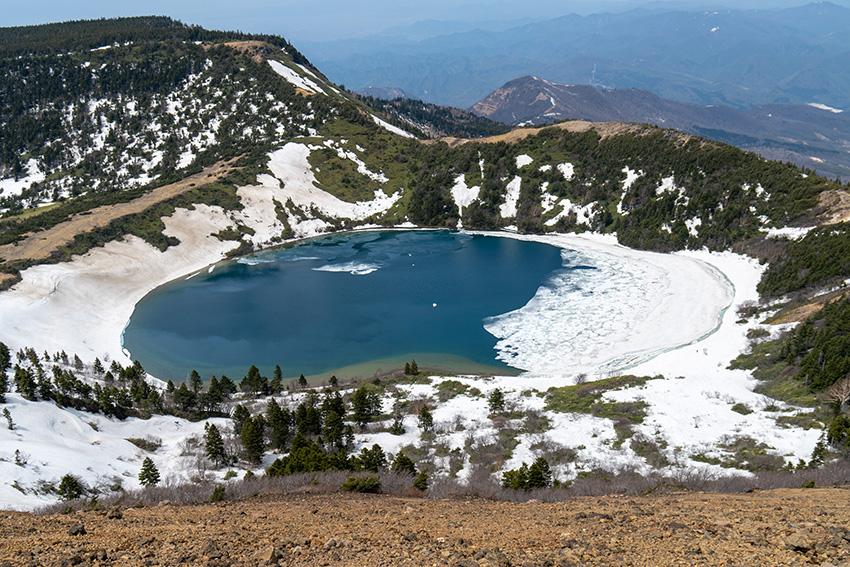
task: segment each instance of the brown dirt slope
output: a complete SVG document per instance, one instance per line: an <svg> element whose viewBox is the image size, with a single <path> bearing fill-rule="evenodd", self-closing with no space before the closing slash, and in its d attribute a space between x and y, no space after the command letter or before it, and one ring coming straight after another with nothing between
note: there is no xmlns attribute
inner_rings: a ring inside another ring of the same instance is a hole
<svg viewBox="0 0 850 567"><path fill-rule="evenodd" d="M127 215L141 212L156 204L176 196L191 189L214 181L226 175L234 169L234 159L217 163L196 174L192 175L172 184L156 188L138 198L124 203L102 206L86 212L75 215L68 220L43 231L32 234L23 240L15 243L0 246L0 258L9 261L25 259L40 260L49 258L51 253L62 246L71 242L77 234L85 233L97 227L105 226L113 220Z"/></svg>
<svg viewBox="0 0 850 567"><path fill-rule="evenodd" d="M344 493L283 495L235 503L114 510L39 517L22 513L0 513L0 565L148 565L437 566L476 567L598 565L622 566L723 565L783 566L804 565L850 565L850 498L847 489L767 490L752 494L717 494L683 493L639 497L619 496L584 498L558 503L513 503L482 500L434 500Z"/></svg>
<svg viewBox="0 0 850 567"><path fill-rule="evenodd" d="M445 142L452 148L469 142L492 143L502 142L513 143L534 135L547 128L556 128L567 131L579 133L594 129L603 138L613 136L646 131L655 131L656 129L637 124L618 122L594 122L583 120L572 120L536 128L517 128L505 134L490 137L471 139L466 139L450 137L446 137L439 140ZM683 143L689 141L692 136L678 132L672 134Z"/></svg>

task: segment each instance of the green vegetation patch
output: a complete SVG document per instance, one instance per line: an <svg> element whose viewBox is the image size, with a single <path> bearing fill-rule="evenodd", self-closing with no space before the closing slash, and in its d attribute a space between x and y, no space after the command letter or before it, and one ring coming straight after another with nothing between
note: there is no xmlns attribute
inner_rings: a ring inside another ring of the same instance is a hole
<svg viewBox="0 0 850 567"><path fill-rule="evenodd" d="M607 391L620 390L644 385L648 380L661 378L626 376L619 376L585 384L551 388L546 392L545 401L545 410L562 413L582 413L615 420L624 419L633 424L642 423L646 415L647 403L642 401L622 402L605 401L602 395Z"/></svg>

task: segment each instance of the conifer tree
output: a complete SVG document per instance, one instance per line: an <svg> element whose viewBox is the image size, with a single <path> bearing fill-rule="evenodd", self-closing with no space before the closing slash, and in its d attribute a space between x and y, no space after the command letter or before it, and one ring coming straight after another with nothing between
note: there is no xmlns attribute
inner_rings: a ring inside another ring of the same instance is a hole
<svg viewBox="0 0 850 567"><path fill-rule="evenodd" d="M71 500L79 498L84 494L85 488L81 482L72 474L68 473L63 476L57 489L57 493L63 500Z"/></svg>
<svg viewBox="0 0 850 567"><path fill-rule="evenodd" d="M20 366L16 366L14 379L17 390L26 399L33 401L37 400L37 384L30 368L21 368Z"/></svg>
<svg viewBox="0 0 850 567"><path fill-rule="evenodd" d="M364 385L357 389L352 396L351 400L352 406L352 420L362 428L374 418L378 413L380 409L380 399L376 393L371 391Z"/></svg>
<svg viewBox="0 0 850 567"><path fill-rule="evenodd" d="M100 375L104 373L104 368L99 358L95 358L95 360L93 366L93 370L96 374Z"/></svg>
<svg viewBox="0 0 850 567"><path fill-rule="evenodd" d="M228 377L223 374L219 380L219 385L223 394L224 398L228 398L234 394L237 390L236 384Z"/></svg>
<svg viewBox="0 0 850 567"><path fill-rule="evenodd" d="M488 403L491 414L503 414L505 411L505 405L504 392L499 388L495 388L491 393L488 399Z"/></svg>
<svg viewBox="0 0 850 567"><path fill-rule="evenodd" d="M419 371L418 366L415 360L416 359L413 359L410 364L410 374L415 376L419 374Z"/></svg>
<svg viewBox="0 0 850 567"><path fill-rule="evenodd" d="M0 403L5 403L6 401L5 394L8 390L8 379L7 374L5 370L0 370Z"/></svg>
<svg viewBox="0 0 850 567"><path fill-rule="evenodd" d="M160 481L160 474L150 457L145 457L139 475L140 484L144 486L156 486Z"/></svg>
<svg viewBox="0 0 850 567"><path fill-rule="evenodd" d="M419 424L420 428L424 431L431 431L433 427L433 417L427 405L423 405L418 414Z"/></svg>
<svg viewBox="0 0 850 567"><path fill-rule="evenodd" d="M301 374L298 380L298 384L300 388L305 388L308 386L308 382L303 374Z"/></svg>
<svg viewBox="0 0 850 567"><path fill-rule="evenodd" d="M289 410L281 408L274 399L271 399L268 404L266 415L267 424L270 430L270 446L276 450L285 450L288 443L290 435L292 418Z"/></svg>
<svg viewBox="0 0 850 567"><path fill-rule="evenodd" d="M187 387L185 383L182 383L173 393L173 399L175 404L183 411L190 411L195 405L197 395Z"/></svg>
<svg viewBox="0 0 850 567"><path fill-rule="evenodd" d="M338 380L336 376L334 375L332 375L329 380L329 384L333 387L336 387L338 384Z"/></svg>
<svg viewBox="0 0 850 567"><path fill-rule="evenodd" d="M2 413L7 422L7 428L10 430L14 430L15 426L10 412L7 407L6 409L4 406Z"/></svg>
<svg viewBox="0 0 850 567"><path fill-rule="evenodd" d="M276 364L275 367L272 380L269 383L269 390L272 395L277 395L282 391L283 387L283 382L282 371L279 365Z"/></svg>
<svg viewBox="0 0 850 567"><path fill-rule="evenodd" d="M264 426L264 420L261 415L252 418L250 417L244 421L240 435L247 460L253 463L258 463L261 461L265 448L263 432Z"/></svg>
<svg viewBox="0 0 850 567"><path fill-rule="evenodd" d="M398 474L407 474L414 478L417 474L417 471L414 462L407 456L403 452L399 452L393 461L391 468L391 471Z"/></svg>
<svg viewBox="0 0 850 567"><path fill-rule="evenodd" d="M413 485L418 490L424 491L428 489L428 474L423 471L418 474L414 480Z"/></svg>
<svg viewBox="0 0 850 567"><path fill-rule="evenodd" d="M5 373L11 366L12 358L8 347L2 342L0 342L0 373Z"/></svg>
<svg viewBox="0 0 850 567"><path fill-rule="evenodd" d="M243 426L246 420L250 418L250 412L241 404L237 404L233 411L232 416L231 416L234 422L234 431L237 433L241 432Z"/></svg>
<svg viewBox="0 0 850 567"><path fill-rule="evenodd" d="M552 480L552 476L549 464L544 457L538 457L528 469L526 485L526 489L545 488L550 487Z"/></svg>
<svg viewBox="0 0 850 567"><path fill-rule="evenodd" d="M387 466L387 460L386 455L380 445L375 444L370 448L363 448L357 458L362 469L377 473L379 468Z"/></svg>
<svg viewBox="0 0 850 567"><path fill-rule="evenodd" d="M345 446L345 425L342 418L335 410L331 409L326 415L324 420L323 433L326 443L336 450L343 450Z"/></svg>
<svg viewBox="0 0 850 567"><path fill-rule="evenodd" d="M226 454L223 439L216 425L209 423L205 425L205 432L204 436L205 444L205 454L207 458L214 462L217 466L221 466L226 460Z"/></svg>
<svg viewBox="0 0 850 567"><path fill-rule="evenodd" d="M193 369L190 374L189 381L190 387L192 391L196 394L200 391L203 385L203 381L201 377L197 371Z"/></svg>

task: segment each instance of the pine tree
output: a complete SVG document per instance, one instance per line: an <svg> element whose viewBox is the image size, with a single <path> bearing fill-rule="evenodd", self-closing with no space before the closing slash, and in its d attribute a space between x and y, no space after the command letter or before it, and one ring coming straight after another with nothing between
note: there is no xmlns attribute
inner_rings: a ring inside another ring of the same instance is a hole
<svg viewBox="0 0 850 567"><path fill-rule="evenodd" d="M380 399L376 393L371 391L364 385L357 389L352 396L351 400L352 406L352 420L362 428L368 423L377 415L380 409Z"/></svg>
<svg viewBox="0 0 850 567"><path fill-rule="evenodd" d="M16 366L14 379L17 390L26 399L33 401L37 400L37 384L30 368L21 368L20 366Z"/></svg>
<svg viewBox="0 0 850 567"><path fill-rule="evenodd" d="M505 411L505 405L504 392L499 388L495 388L491 393L488 399L488 403L491 414L503 414Z"/></svg>
<svg viewBox="0 0 850 567"><path fill-rule="evenodd" d="M382 448L378 444L374 444L371 449L363 448L357 458L362 469L377 473L379 468L387 466L387 461L386 456Z"/></svg>
<svg viewBox="0 0 850 567"><path fill-rule="evenodd" d="M343 420L336 411L332 409L327 414L324 419L323 434L327 444L337 450L343 450L345 446L345 426Z"/></svg>
<svg viewBox="0 0 850 567"><path fill-rule="evenodd" d="M8 391L8 379L7 374L5 370L0 370L0 403L6 403L5 393Z"/></svg>
<svg viewBox="0 0 850 567"><path fill-rule="evenodd" d="M261 461L265 448L263 432L264 426L264 421L261 415L256 417L246 419L242 427L240 435L247 460L253 463L258 463Z"/></svg>
<svg viewBox="0 0 850 567"><path fill-rule="evenodd" d="M182 411L190 411L195 405L196 399L197 397L195 393L187 387L185 383L183 383L172 394L174 402Z"/></svg>
<svg viewBox="0 0 850 567"><path fill-rule="evenodd" d="M93 366L93 370L96 374L100 375L104 373L104 368L99 358L95 358L95 360Z"/></svg>
<svg viewBox="0 0 850 567"><path fill-rule="evenodd" d="M11 366L12 358L9 350L7 346L2 342L0 342L0 373L4 374Z"/></svg>
<svg viewBox="0 0 850 567"><path fill-rule="evenodd" d="M526 489L545 488L550 487L552 480L552 476L549 464L544 457L538 457L528 469L526 484Z"/></svg>
<svg viewBox="0 0 850 567"><path fill-rule="evenodd" d="M298 380L298 384L300 388L305 388L308 386L308 382L303 374L301 374Z"/></svg>
<svg viewBox="0 0 850 567"><path fill-rule="evenodd" d="M223 439L216 425L209 423L205 425L205 432L204 436L205 444L205 454L207 458L214 462L217 466L221 466L226 460L226 454Z"/></svg>
<svg viewBox="0 0 850 567"><path fill-rule="evenodd" d="M287 409L281 409L275 400L271 399L268 404L266 415L266 420L270 430L270 445L272 449L281 451L286 449L291 432L291 424L292 420L290 411Z"/></svg>
<svg viewBox="0 0 850 567"><path fill-rule="evenodd" d="M410 364L410 374L415 376L419 374L419 371L418 366L415 360L416 359L413 359Z"/></svg>
<svg viewBox="0 0 850 567"><path fill-rule="evenodd" d="M193 369L190 374L189 381L190 387L192 391L196 394L200 391L203 385L203 381L197 371Z"/></svg>
<svg viewBox="0 0 850 567"><path fill-rule="evenodd" d="M336 387L338 384L338 380L336 376L334 375L332 375L329 380L329 384L333 387Z"/></svg>
<svg viewBox="0 0 850 567"><path fill-rule="evenodd" d="M423 405L418 414L419 424L420 428L424 431L431 431L433 427L433 417L427 405Z"/></svg>
<svg viewBox="0 0 850 567"><path fill-rule="evenodd" d="M141 485L144 486L156 486L160 481L160 474L150 457L145 457L138 477Z"/></svg>
<svg viewBox="0 0 850 567"><path fill-rule="evenodd" d="M403 453L399 452L393 461L391 468L391 471L398 474L407 474L413 477L417 476L417 471L414 462L407 456Z"/></svg>
<svg viewBox="0 0 850 567"><path fill-rule="evenodd" d="M7 428L10 430L14 430L15 426L10 412L7 407L6 409L4 406L2 413L7 422Z"/></svg>
<svg viewBox="0 0 850 567"><path fill-rule="evenodd" d="M237 404L232 413L232 417L234 424L234 432L238 433L241 432L243 426L246 420L250 418L250 412L241 404Z"/></svg>
<svg viewBox="0 0 850 567"><path fill-rule="evenodd" d="M423 491L428 490L428 475L423 471L418 474L414 480L413 485L416 489Z"/></svg>
<svg viewBox="0 0 850 567"><path fill-rule="evenodd" d="M275 367L272 380L269 383L269 390L272 395L276 395L280 393L283 388L283 382L282 371L279 365L275 365Z"/></svg>
<svg viewBox="0 0 850 567"><path fill-rule="evenodd" d="M72 474L68 473L63 476L57 489L57 493L63 500L71 500L79 498L84 494L86 490L82 483Z"/></svg>

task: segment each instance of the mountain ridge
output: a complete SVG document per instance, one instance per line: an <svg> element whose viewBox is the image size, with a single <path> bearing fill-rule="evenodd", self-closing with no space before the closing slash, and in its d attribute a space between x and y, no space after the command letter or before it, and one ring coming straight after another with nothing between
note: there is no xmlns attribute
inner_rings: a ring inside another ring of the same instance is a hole
<svg viewBox="0 0 850 567"><path fill-rule="evenodd" d="M850 179L850 159L845 157L850 146L850 118L841 111L822 105L789 105L771 104L742 111L723 105L706 106L665 99L643 89L607 89L586 85L564 85L531 76L527 76L510 81L471 107L474 113L505 123L540 125L566 119L636 122L660 125L732 144L770 158L781 159L828 174Z"/></svg>

